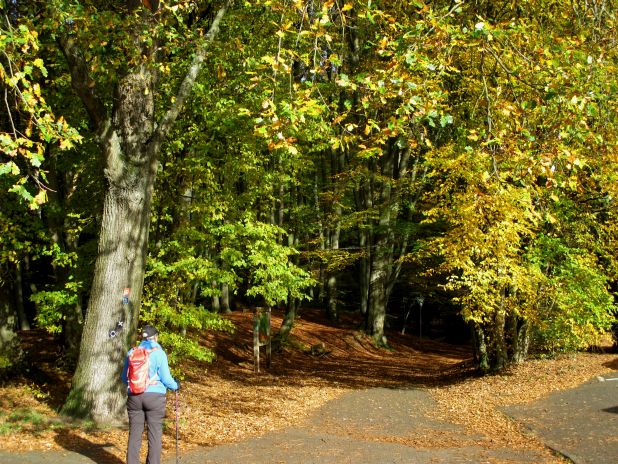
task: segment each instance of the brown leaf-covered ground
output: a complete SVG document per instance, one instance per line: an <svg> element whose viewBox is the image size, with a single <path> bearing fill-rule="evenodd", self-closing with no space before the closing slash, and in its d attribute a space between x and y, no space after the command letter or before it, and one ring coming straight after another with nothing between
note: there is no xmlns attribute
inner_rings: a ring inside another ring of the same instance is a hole
<svg viewBox="0 0 618 464"><path fill-rule="evenodd" d="M292 331L292 343L274 352L272 368L263 367L260 374L254 374L250 312L236 312L228 316L238 327L234 334L208 333L203 342L215 350L218 359L212 364L189 362L184 365L179 405L180 446L183 453L193 448L233 442L300 423L323 404L349 390L376 387L421 387L429 390L438 403L436 418L462 425L471 432L482 435L484 446L507 447L542 450L545 446L500 412L500 407L533 401L553 391L571 388L595 376L618 370L616 355L600 352L564 356L550 360L532 360L501 375L478 377L472 370L470 349L396 333L388 334L392 350L375 348L353 320L348 319L337 325L326 323L319 312L304 310ZM96 451L110 462L123 462L126 440L126 429L96 430L84 423L70 423L55 414L68 390L70 376L56 366L57 352L52 342L35 343L38 333L24 336L26 348L40 361L40 367L27 377L5 381L0 389L0 449L18 451L59 449ZM163 452L173 453L175 449L175 397L171 392L168 396L168 416ZM427 436L414 445L427 448L449 445L439 436ZM272 320L275 332L281 323L281 314L274 312ZM311 346L320 346L312 355Z"/></svg>

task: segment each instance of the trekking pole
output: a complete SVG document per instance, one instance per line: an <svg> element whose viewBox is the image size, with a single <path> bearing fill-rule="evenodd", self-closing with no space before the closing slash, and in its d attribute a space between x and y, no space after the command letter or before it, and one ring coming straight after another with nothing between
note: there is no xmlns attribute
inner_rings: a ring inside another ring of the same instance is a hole
<svg viewBox="0 0 618 464"><path fill-rule="evenodd" d="M180 463L179 462L179 430L178 409L178 390L176 390L175 393L175 405L176 427L176 464Z"/></svg>

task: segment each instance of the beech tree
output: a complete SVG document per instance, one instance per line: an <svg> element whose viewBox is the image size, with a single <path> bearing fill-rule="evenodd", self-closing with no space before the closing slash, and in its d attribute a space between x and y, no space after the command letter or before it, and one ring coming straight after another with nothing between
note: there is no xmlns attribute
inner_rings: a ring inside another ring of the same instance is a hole
<svg viewBox="0 0 618 464"><path fill-rule="evenodd" d="M48 6L49 29L64 54L74 90L81 100L89 116L92 133L98 145L107 183L99 236L99 247L84 325L79 357L70 392L62 411L66 414L91 418L97 425L125 422L124 389L119 379L122 359L137 325L147 252L151 201L161 147L169 133L193 87L211 42L216 38L222 20L231 3L227 2L218 7L212 5L199 9L190 3L156 4L131 1L101 4L50 2ZM178 90L174 98L165 102L155 99L167 65L190 36L193 46L193 54L189 61L181 54L187 72L177 85ZM121 323L123 328L120 337L110 338L109 333Z"/></svg>
<svg viewBox="0 0 618 464"><path fill-rule="evenodd" d="M43 253L50 245L44 238L37 215L39 207L47 201L49 188L44 185L50 181L42 165L47 157L55 153L73 148L82 139L75 129L69 126L63 116L56 116L46 98L47 89L44 82L48 76L48 70L44 61L38 32L28 18L22 18L15 4L6 6L3 1L0 5L0 90L3 95L3 109L0 113L0 187L4 206L1 214L3 231L0 241L0 357L2 366L9 366L19 358L15 329L30 329L24 306L23 278L27 260L32 253Z"/></svg>
<svg viewBox="0 0 618 464"><path fill-rule="evenodd" d="M609 95L616 82L606 74L615 68L616 56L602 45L603 40L615 41L615 12L603 9L582 11L575 6L576 16L568 17L556 13L546 2L528 3L526 8L482 2L478 7L462 9L462 25L451 24L447 30L453 46L450 65L456 72L452 74L451 107L461 134L428 158L432 182L429 218L447 222L447 231L430 243L444 261L432 272L441 271L448 277L444 287L453 292L455 302L460 303L462 316L472 325L478 360L483 369L502 369L510 363L524 360L532 343L547 351L593 345L600 331L608 330L616 311L608 287L616 262L604 251L608 242L598 239L614 221L607 214L613 202L614 156L615 133L607 132L616 122L610 110L616 103Z"/></svg>

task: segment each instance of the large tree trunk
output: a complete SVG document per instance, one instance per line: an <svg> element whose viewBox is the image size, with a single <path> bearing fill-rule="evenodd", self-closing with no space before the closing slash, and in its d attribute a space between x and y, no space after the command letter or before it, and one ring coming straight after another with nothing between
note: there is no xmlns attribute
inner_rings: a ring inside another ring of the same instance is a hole
<svg viewBox="0 0 618 464"><path fill-rule="evenodd" d="M202 67L208 45L218 33L220 23L232 0L227 0L217 13L203 42L196 50L192 61L174 102L156 126L154 107L155 75L152 69L145 64L135 67L119 81L113 98L112 117L108 119L104 103L94 91L95 83L90 77L86 61L78 46L70 37L59 34L59 42L71 71L73 87L81 98L96 129L105 161L105 174L108 184L105 196L98 252L90 298L83 329L78 363L71 389L62 412L74 416L91 418L98 425L112 425L126 422L125 401L125 390L120 378L124 356L137 326L147 252L151 200L157 169L157 158L162 144L177 118L196 81L198 73ZM124 323L119 337L110 337L110 331L118 328L118 323ZM149 27L149 18L145 15L144 26ZM139 3L131 1L127 5L132 8Z"/></svg>
<svg viewBox="0 0 618 464"><path fill-rule="evenodd" d="M142 290L148 233L150 198L151 189L144 185L136 185L132 188L111 188L106 195L99 245L99 252L95 267L95 274L82 337L80 354L77 369L74 376L71 391L63 409L63 413L79 417L89 417L97 424L119 424L125 421L125 389L119 378L127 347L138 323L138 311ZM124 330L119 337L110 337L109 332L117 327L118 322L123 323ZM123 304L123 293L127 288L129 293L129 304ZM144 183L152 185L153 175L144 176Z"/></svg>
<svg viewBox="0 0 618 464"><path fill-rule="evenodd" d="M119 83L113 120L102 147L107 156L106 176L109 184L105 197L98 251L90 297L81 344L80 356L71 391L63 409L63 413L80 417L88 417L98 424L118 424L125 421L125 392L120 376L126 349L138 324L138 315L146 263L151 200L157 165L156 155L147 144L153 130L154 102L152 95L154 75L146 68L127 76ZM117 327L119 322L123 324L124 330L119 337L110 337L109 332ZM122 298L128 292L128 302Z"/></svg>

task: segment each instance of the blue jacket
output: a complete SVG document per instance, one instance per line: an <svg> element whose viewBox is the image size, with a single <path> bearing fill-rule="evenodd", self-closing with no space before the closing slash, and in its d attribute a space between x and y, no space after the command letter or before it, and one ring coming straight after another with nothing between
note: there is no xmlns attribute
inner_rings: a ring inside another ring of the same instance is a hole
<svg viewBox="0 0 618 464"><path fill-rule="evenodd" d="M150 353L149 362L149 378L155 382L146 389L145 393L158 393L165 394L167 389L174 390L178 390L178 384L171 375L169 368L167 356L160 345L156 342L152 340L146 340L141 342L139 346L147 349L158 348ZM128 362L129 356L133 350L133 347L128 353L125 359L122 374L122 381L127 387L128 393Z"/></svg>

